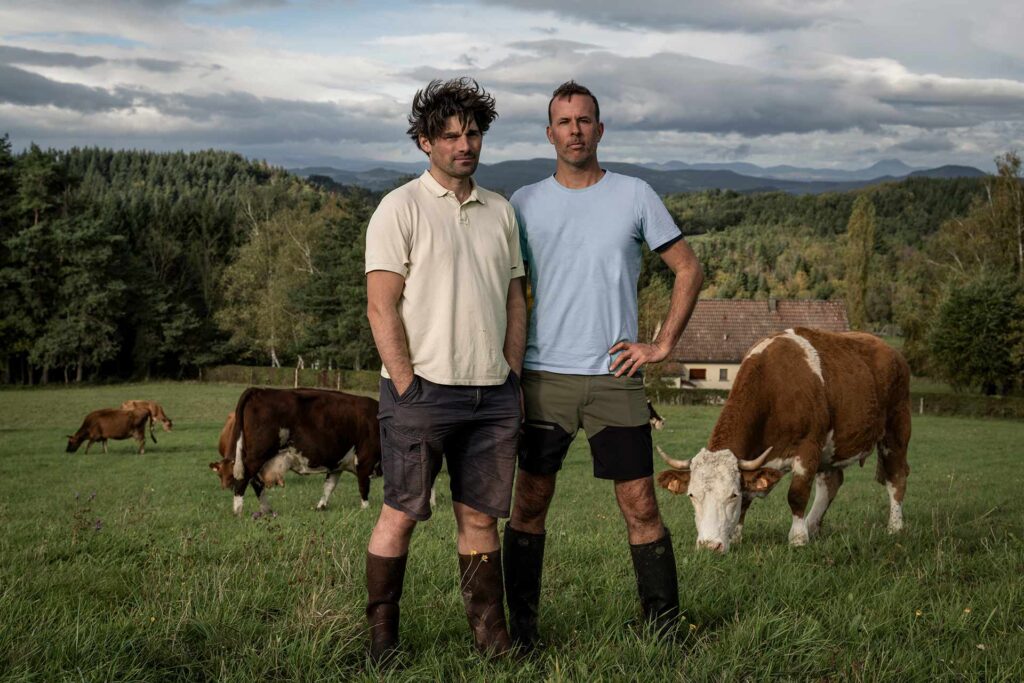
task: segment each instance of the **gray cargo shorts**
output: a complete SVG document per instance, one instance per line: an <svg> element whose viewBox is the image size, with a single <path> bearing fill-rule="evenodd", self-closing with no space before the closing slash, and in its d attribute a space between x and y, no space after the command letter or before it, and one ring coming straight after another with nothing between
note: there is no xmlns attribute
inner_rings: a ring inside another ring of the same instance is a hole
<svg viewBox="0 0 1024 683"><path fill-rule="evenodd" d="M492 386L459 386L438 384L417 376L403 395L399 396L391 379L381 379L379 416L385 503L417 520L427 520L431 515L429 500L431 487L441 467L443 458L447 460L452 500L494 517L509 517L521 420L519 379L511 372L503 384Z"/></svg>

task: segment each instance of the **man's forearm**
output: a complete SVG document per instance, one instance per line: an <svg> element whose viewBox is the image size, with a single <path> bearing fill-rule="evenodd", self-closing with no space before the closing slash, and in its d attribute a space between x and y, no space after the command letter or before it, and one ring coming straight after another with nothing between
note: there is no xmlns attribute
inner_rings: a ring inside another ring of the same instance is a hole
<svg viewBox="0 0 1024 683"><path fill-rule="evenodd" d="M403 323L396 309L392 307L385 307L377 308L371 307L368 311L368 317L371 329L378 352L389 375L396 386L405 389L412 381L414 375L409 355L407 338Z"/></svg>
<svg viewBox="0 0 1024 683"><path fill-rule="evenodd" d="M669 353L675 346L693 312L703 281L703 275L698 263L694 262L675 272L675 278L671 295L669 312L653 344Z"/></svg>
<svg viewBox="0 0 1024 683"><path fill-rule="evenodd" d="M503 350L504 356L510 367L517 375L522 375L522 367L525 350L527 321L526 317L525 278L516 278L510 281L506 305L506 331Z"/></svg>

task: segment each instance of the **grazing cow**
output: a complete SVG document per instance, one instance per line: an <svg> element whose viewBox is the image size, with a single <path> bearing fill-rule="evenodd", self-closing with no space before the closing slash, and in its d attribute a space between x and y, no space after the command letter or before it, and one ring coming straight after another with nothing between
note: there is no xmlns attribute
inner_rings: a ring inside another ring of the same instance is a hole
<svg viewBox="0 0 1024 683"><path fill-rule="evenodd" d="M649 423L651 427L656 430L661 430L664 426L664 420L656 411L653 406L652 402L648 399L646 402L649 413Z"/></svg>
<svg viewBox="0 0 1024 683"><path fill-rule="evenodd" d="M85 453L88 454L93 442L102 441L103 452L107 454L107 439L117 440L132 437L139 443L139 454L144 454L146 425L150 420L150 412L144 408L137 408L133 410L111 409L102 409L91 412L85 418L80 428L74 435L68 436L67 453L75 453L83 441L88 440Z"/></svg>
<svg viewBox="0 0 1024 683"><path fill-rule="evenodd" d="M220 462L210 463L210 468L219 474L223 488L232 487L234 491L234 513L241 514L244 492L250 484L260 501L260 515L270 511L265 490L275 485L284 485L284 475L289 470L300 474L323 473L327 475L318 509L325 509L341 473L348 470L357 476L363 509L368 507L370 476L380 476L380 442L376 400L333 391L310 389L285 390L281 389L250 388L243 393L237 404L226 453Z"/></svg>
<svg viewBox="0 0 1024 683"><path fill-rule="evenodd" d="M822 519L843 481L843 468L855 463L862 464L877 445L876 481L886 485L890 502L888 532L895 533L903 528L902 507L909 470L906 458L911 429L908 366L900 354L875 337L861 333L830 333L799 327L761 340L746 355L706 447L689 461L671 459L659 448L661 455L674 469L659 474L657 483L676 494L687 492L694 506L699 545L723 553L740 538L746 510L754 498L765 496L788 470L793 472L788 498L793 517L788 541L795 546L804 545L819 532ZM814 504L805 522L804 514L814 482Z"/></svg>
<svg viewBox="0 0 1024 683"><path fill-rule="evenodd" d="M162 425L163 431L167 432L171 431L173 424L171 420L165 413L162 407L156 401L140 400L127 400L122 403L121 410L132 410L138 407L146 408L150 413L151 417L149 424L150 435L154 443L156 443L154 432L154 421L160 421Z"/></svg>
<svg viewBox="0 0 1024 683"><path fill-rule="evenodd" d="M229 452L231 444L231 437L234 426L235 418L235 412L231 411L228 415L219 437L218 451L222 458L226 458L230 459Z"/></svg>

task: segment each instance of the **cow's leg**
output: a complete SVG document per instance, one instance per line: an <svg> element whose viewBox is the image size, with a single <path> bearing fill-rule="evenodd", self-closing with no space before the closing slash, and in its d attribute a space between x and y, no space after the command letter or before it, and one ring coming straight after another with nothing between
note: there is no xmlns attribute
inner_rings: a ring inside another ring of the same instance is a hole
<svg viewBox="0 0 1024 683"><path fill-rule="evenodd" d="M89 450L94 442L92 439L88 440L85 452L86 456L89 452Z"/></svg>
<svg viewBox="0 0 1024 683"><path fill-rule="evenodd" d="M752 498L743 497L741 504L741 509L739 521L734 529L730 538L730 544L737 544L741 542L742 538L742 532L746 514L753 500Z"/></svg>
<svg viewBox="0 0 1024 683"><path fill-rule="evenodd" d="M322 497L316 506L316 510L324 510L327 508L329 499L337 484L340 474L339 470L327 474L324 484Z"/></svg>
<svg viewBox="0 0 1024 683"><path fill-rule="evenodd" d="M812 538L819 534L822 520L843 482L843 471L838 469L818 473L815 478L815 490L814 501L807 522L808 535Z"/></svg>
<svg viewBox="0 0 1024 683"><path fill-rule="evenodd" d="M236 515L240 515L243 509L244 499L244 493L250 482L249 478L244 478L240 480L235 480L233 491L234 491L233 504L233 513ZM257 488L254 484L254 490Z"/></svg>
<svg viewBox="0 0 1024 683"><path fill-rule="evenodd" d="M889 417L886 431L877 447L878 459L876 478L879 482L885 484L890 500L890 511L888 525L888 533L898 533L904 527L902 509L907 480L910 470L907 461L907 452L911 429L910 407L905 403Z"/></svg>
<svg viewBox="0 0 1024 683"><path fill-rule="evenodd" d="M369 505L370 479L369 475L365 475L360 473L357 473L358 484L361 501L361 509L367 509Z"/></svg>
<svg viewBox="0 0 1024 683"><path fill-rule="evenodd" d="M154 421L152 416L149 421L149 426L150 436L154 443L158 443L155 437L154 428ZM145 436L143 433L143 441L145 440Z"/></svg>
<svg viewBox="0 0 1024 683"><path fill-rule="evenodd" d="M105 437L103 440L102 438L102 443L103 453L106 454L108 453L107 443L107 439Z"/></svg>
<svg viewBox="0 0 1024 683"><path fill-rule="evenodd" d="M140 433L136 434L136 440L139 446L139 450L138 452L141 456L145 451L145 444L146 442L145 435L146 437L144 428Z"/></svg>
<svg viewBox="0 0 1024 683"><path fill-rule="evenodd" d="M269 493L269 487L261 487L257 494L259 502L259 508L258 513L260 516L272 513L273 512L270 506L268 497Z"/></svg>
<svg viewBox="0 0 1024 683"><path fill-rule="evenodd" d="M788 494L788 500L792 515L792 523L788 538L791 546L802 546L808 544L809 536L805 515L807 504L810 498L812 483L820 456L820 446L806 439L797 447L792 466L792 479Z"/></svg>

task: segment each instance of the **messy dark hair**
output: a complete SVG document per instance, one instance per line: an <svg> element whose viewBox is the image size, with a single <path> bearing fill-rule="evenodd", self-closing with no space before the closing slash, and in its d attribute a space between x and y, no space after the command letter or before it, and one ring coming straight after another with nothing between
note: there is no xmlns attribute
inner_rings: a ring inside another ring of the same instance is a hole
<svg viewBox="0 0 1024 683"><path fill-rule="evenodd" d="M556 88L553 93L548 105L549 125L552 121L551 107L554 101L562 98L571 99L573 95L589 96L593 100L595 111L595 122L600 122L600 110L597 98L593 94L588 88L577 83L573 80L569 80Z"/></svg>
<svg viewBox="0 0 1024 683"><path fill-rule="evenodd" d="M466 126L470 116L475 121L481 133L485 133L497 115L494 98L481 87L475 80L468 78L459 78L446 81L433 80L423 89L416 92L408 120L410 126L407 133L418 146L421 135L430 141L434 141L445 131L448 118L454 115L459 117L460 124Z"/></svg>

